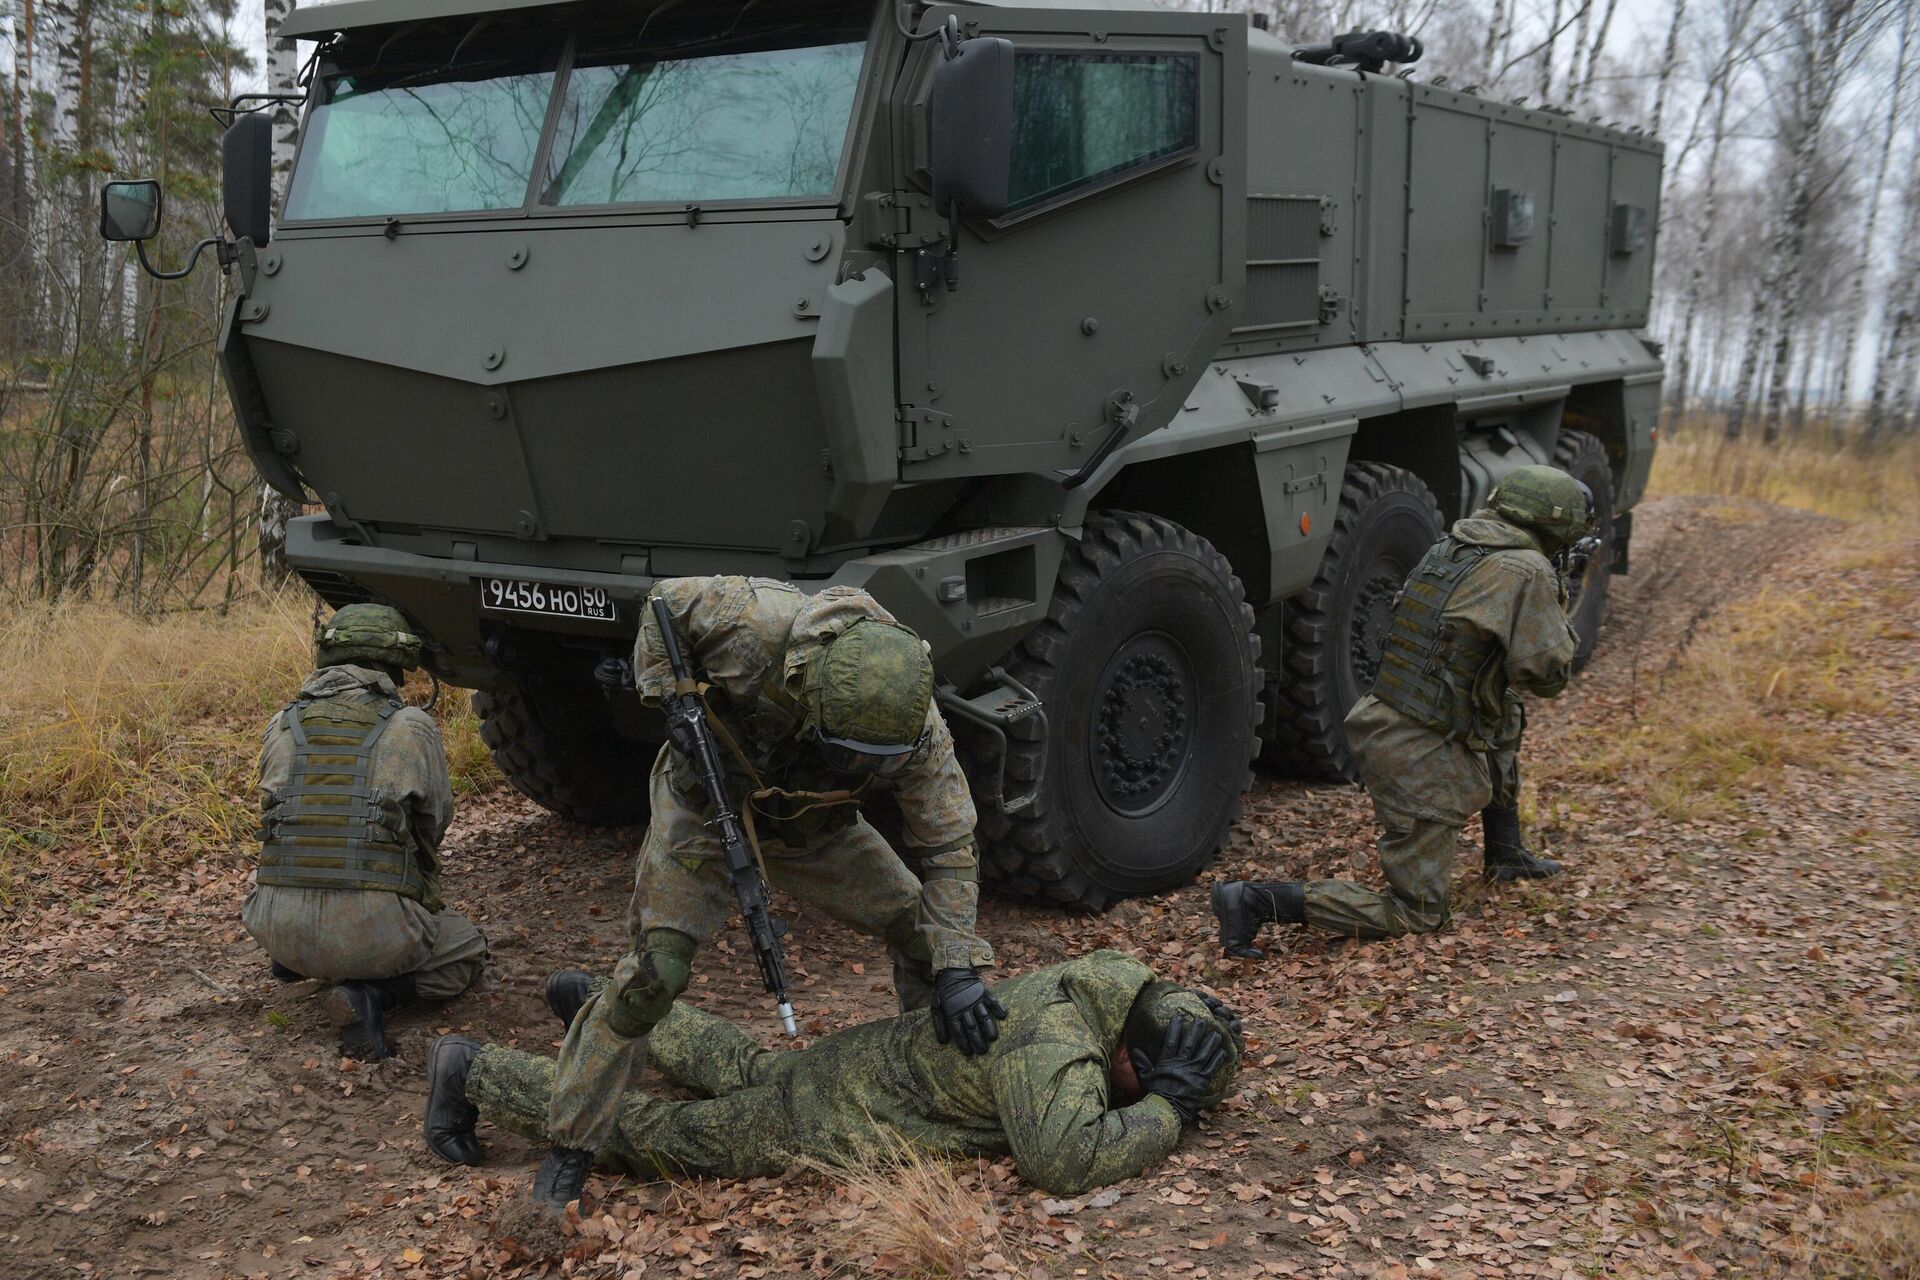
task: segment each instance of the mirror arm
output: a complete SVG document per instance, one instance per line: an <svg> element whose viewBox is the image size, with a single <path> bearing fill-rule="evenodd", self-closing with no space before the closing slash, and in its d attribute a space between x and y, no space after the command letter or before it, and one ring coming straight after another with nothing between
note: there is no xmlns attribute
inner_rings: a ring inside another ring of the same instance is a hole
<svg viewBox="0 0 1920 1280"><path fill-rule="evenodd" d="M164 271L155 267L147 257L143 241L135 241L138 258L142 266L152 277L162 280L176 280L184 278L193 271L202 252L211 246L216 248L216 258L223 272L237 259L235 247L218 236L201 241L193 247L184 266L176 271Z"/></svg>

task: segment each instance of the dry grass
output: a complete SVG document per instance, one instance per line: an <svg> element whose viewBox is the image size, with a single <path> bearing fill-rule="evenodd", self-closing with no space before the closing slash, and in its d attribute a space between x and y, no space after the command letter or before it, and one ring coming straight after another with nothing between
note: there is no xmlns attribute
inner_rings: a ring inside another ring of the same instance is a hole
<svg viewBox="0 0 1920 1280"><path fill-rule="evenodd" d="M1864 646L1909 635L1918 601L1910 586L1876 572L1910 565L1920 542L1920 439L1906 438L1877 446L1836 448L1824 435L1767 445L1755 439L1727 441L1714 424L1695 422L1661 441L1648 491L1656 495L1702 494L1757 499L1829 514L1849 522L1819 552L1829 576L1817 587L1767 589L1724 610L1704 627L1665 673L1624 734L1615 724L1587 732L1569 753L1573 777L1638 781L1661 814L1684 821L1737 812L1742 792L1777 784L1789 767L1826 768L1834 760L1838 717L1873 713L1882 700L1857 658ZM1731 507L1706 513L1730 520L1765 520L1764 508Z"/></svg>
<svg viewBox="0 0 1920 1280"><path fill-rule="evenodd" d="M1904 437L1875 445L1839 446L1824 432L1787 439L1770 446L1751 435L1729 442L1715 421L1689 420L1663 435L1655 454L1648 492L1650 496L1702 494L1752 498L1851 520L1866 517L1920 519L1920 437Z"/></svg>
<svg viewBox="0 0 1920 1280"><path fill-rule="evenodd" d="M1653 807L1666 816L1689 821L1737 810L1741 792L1778 783L1787 767L1824 768L1835 758L1839 734L1831 723L1840 716L1872 712L1880 703L1873 676L1862 672L1856 652L1899 626L1902 611L1913 605L1909 592L1881 591L1766 590L1727 609L1700 632L1624 733L1616 723L1594 727L1572 753L1572 774L1605 779L1639 778Z"/></svg>
<svg viewBox="0 0 1920 1280"><path fill-rule="evenodd" d="M980 1266L991 1266L993 1254L1003 1263L1008 1249L992 1197L983 1188L969 1187L947 1159L919 1148L891 1132L885 1145L854 1159L812 1167L841 1186L850 1204L834 1223L843 1259L862 1272L913 1277L917 1280L962 1280Z"/></svg>
<svg viewBox="0 0 1920 1280"><path fill-rule="evenodd" d="M146 872L249 852L257 814L253 787L260 737L266 719L290 699L310 665L310 600L297 592L224 616L184 612L149 621L108 605L23 606L0 613L0 908L16 907L55 888L57 871L102 883L124 884ZM448 696L436 710L444 725L457 784L469 790L494 776L465 697Z"/></svg>

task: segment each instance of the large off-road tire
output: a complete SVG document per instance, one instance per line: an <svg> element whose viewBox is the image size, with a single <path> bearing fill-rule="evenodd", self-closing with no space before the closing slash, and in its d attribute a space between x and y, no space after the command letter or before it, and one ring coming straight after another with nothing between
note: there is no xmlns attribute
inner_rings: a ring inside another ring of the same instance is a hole
<svg viewBox="0 0 1920 1280"><path fill-rule="evenodd" d="M627 738L609 729L569 730L558 727L542 710L538 700L521 688L473 693L472 704L481 721L480 734L498 766L515 788L548 810L575 821L595 826L629 826L645 822L649 814L648 779L658 745Z"/></svg>
<svg viewBox="0 0 1920 1280"><path fill-rule="evenodd" d="M1579 430L1562 429L1553 455L1553 464L1587 485L1594 495L1597 515L1596 530L1602 544L1580 579L1569 584L1573 626L1580 639L1573 665L1576 672L1584 668L1593 656L1606 613L1614 543L1613 480L1604 445L1593 435Z"/></svg>
<svg viewBox="0 0 1920 1280"><path fill-rule="evenodd" d="M1047 712L1044 736L1035 719L1016 722L1005 768L1008 792L1036 794L1031 807L1009 816L976 781L981 800L983 845L989 874L1018 893L1099 908L1116 899L1188 883L1217 854L1241 808L1258 745L1258 639L1242 586L1225 559L1208 542L1169 520L1146 514L1108 512L1089 517L1083 540L1067 552L1046 620L1026 636L1004 666L1041 699ZM991 779L995 763L983 758L971 774Z"/></svg>
<svg viewBox="0 0 1920 1280"><path fill-rule="evenodd" d="M1353 779L1356 770L1344 731L1344 718L1361 695L1371 688L1396 595L1409 574L1444 531L1443 516L1429 488L1409 470L1381 463L1356 461L1347 468L1331 540L1312 585L1282 604L1283 650L1278 678L1268 686L1267 760L1298 772L1327 779Z"/></svg>

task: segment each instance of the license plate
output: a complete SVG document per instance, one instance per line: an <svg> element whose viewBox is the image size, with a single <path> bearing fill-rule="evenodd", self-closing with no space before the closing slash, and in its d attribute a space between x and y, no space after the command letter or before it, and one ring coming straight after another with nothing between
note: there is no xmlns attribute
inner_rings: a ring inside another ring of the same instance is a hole
<svg viewBox="0 0 1920 1280"><path fill-rule="evenodd" d="M571 586L498 578L480 579L482 606L488 610L600 621L615 621L617 616L614 601L604 588Z"/></svg>

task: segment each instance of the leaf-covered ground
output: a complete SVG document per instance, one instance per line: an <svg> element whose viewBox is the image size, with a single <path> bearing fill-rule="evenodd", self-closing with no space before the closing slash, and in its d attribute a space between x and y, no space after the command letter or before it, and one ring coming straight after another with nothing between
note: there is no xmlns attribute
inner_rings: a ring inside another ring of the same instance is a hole
<svg viewBox="0 0 1920 1280"><path fill-rule="evenodd" d="M1238 1089L1163 1169L1089 1197L1053 1201L1022 1185L1005 1162L960 1162L952 1174L983 1210L958 1250L979 1274L1022 1277L1920 1275L1920 976L1915 963L1920 873L1920 571L1913 541L1843 554L1840 525L1751 503L1669 499L1640 509L1634 575L1618 581L1602 655L1561 701L1536 707L1528 754L1535 841L1569 862L1569 875L1543 886L1489 887L1463 844L1456 927L1444 935L1369 946L1291 934L1264 964L1219 959L1203 884L1089 917L993 900L983 921L1010 972L1106 945L1136 952L1166 974L1214 990L1244 1011L1251 1047ZM7 1276L908 1275L927 1261L889 1243L873 1193L802 1173L760 1182L596 1183L598 1206L562 1243L566 1258L534 1256L501 1220L539 1154L519 1139L493 1133L486 1169L441 1166L418 1141L424 1048L443 1029L542 1049L558 1039L538 986L552 967L609 967L619 953L634 835L578 829L504 796L466 808L449 847L449 891L493 939L496 965L482 992L399 1020L400 1060L368 1068L339 1060L306 986L279 987L238 925L239 863L125 894L96 892L77 870L54 908L0 925L0 1253ZM1219 874L1372 876L1370 813L1358 791L1262 776ZM885 968L871 946L798 908L790 947L808 1036L889 1011ZM705 958L693 996L774 1036L744 947L725 937ZM1704 702L1746 689L1768 734L1714 718ZM1776 604L1806 617L1760 644L1724 635L1734 614L1761 633ZM1712 637L1734 661L1721 684L1702 676L1691 656Z"/></svg>

